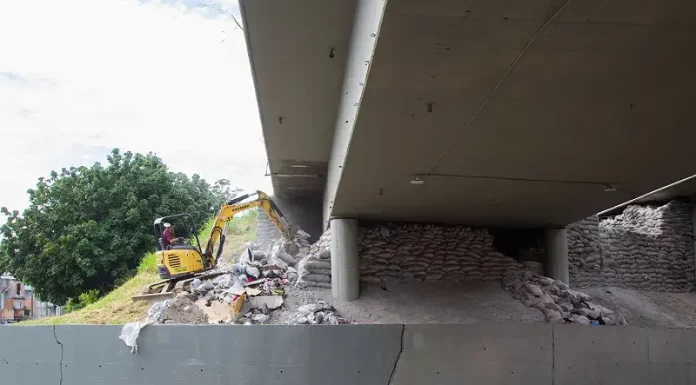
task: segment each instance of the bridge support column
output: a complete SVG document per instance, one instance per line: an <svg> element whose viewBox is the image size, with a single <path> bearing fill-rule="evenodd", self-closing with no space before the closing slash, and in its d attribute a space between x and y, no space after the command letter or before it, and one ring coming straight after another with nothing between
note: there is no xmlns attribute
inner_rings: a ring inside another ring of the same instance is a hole
<svg viewBox="0 0 696 385"><path fill-rule="evenodd" d="M546 262L545 266L546 274L549 277L563 282L569 285L569 273L568 250L567 230L564 228L559 229L545 229L545 236Z"/></svg>
<svg viewBox="0 0 696 385"><path fill-rule="evenodd" d="M337 299L347 301L353 301L359 297L359 273L358 266L359 262L358 249L358 223L357 219L349 219L337 218L330 221L331 233L331 252L332 296Z"/></svg>

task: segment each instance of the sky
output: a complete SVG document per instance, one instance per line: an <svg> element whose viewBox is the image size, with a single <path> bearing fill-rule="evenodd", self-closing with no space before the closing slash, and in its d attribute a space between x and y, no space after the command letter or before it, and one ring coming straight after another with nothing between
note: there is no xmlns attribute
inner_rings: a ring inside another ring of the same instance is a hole
<svg viewBox="0 0 696 385"><path fill-rule="evenodd" d="M237 0L34 0L30 1L0 0L0 180L0 206L21 210L29 205L26 190L34 186L38 178L65 167L104 163L112 148L141 153L155 152L174 171L200 175L211 183L226 177L233 187L271 192L270 178L265 177L266 157L251 74L243 34L228 14L239 14Z"/></svg>

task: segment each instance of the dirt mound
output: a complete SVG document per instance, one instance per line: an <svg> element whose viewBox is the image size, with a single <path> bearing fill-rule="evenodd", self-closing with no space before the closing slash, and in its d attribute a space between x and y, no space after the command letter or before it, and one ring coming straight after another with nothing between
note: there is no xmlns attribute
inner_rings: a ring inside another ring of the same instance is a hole
<svg viewBox="0 0 696 385"><path fill-rule="evenodd" d="M169 301L162 312L161 321L166 324L208 324L208 317L193 301L188 294L183 294Z"/></svg>

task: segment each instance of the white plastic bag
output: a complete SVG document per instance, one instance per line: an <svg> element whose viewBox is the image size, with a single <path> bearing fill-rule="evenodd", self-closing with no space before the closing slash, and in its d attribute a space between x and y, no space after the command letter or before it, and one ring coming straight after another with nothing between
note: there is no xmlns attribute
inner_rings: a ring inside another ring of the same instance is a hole
<svg viewBox="0 0 696 385"><path fill-rule="evenodd" d="M123 327L119 339L123 340L127 346L131 347L131 353L137 353L138 348L137 341L141 329L145 327L149 323L145 322L132 322L130 323L126 323Z"/></svg>

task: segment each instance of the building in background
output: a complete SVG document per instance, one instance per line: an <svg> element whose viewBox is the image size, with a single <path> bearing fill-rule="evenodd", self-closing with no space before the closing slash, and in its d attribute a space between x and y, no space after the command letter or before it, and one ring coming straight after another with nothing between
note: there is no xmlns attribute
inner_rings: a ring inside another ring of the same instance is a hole
<svg viewBox="0 0 696 385"><path fill-rule="evenodd" d="M0 276L0 324L12 323L30 319L62 314L62 309L50 303L41 301L35 297L33 288L29 285L25 285L20 281L8 274L4 274Z"/></svg>

